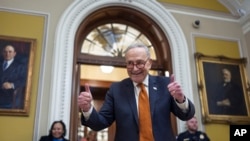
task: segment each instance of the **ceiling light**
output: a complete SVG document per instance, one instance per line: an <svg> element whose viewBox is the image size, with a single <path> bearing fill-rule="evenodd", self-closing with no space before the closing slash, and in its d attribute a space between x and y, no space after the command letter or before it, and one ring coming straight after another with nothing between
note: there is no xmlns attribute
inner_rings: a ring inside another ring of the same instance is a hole
<svg viewBox="0 0 250 141"><path fill-rule="evenodd" d="M100 68L103 73L111 73L113 71L114 67L113 66L109 66L101 65Z"/></svg>

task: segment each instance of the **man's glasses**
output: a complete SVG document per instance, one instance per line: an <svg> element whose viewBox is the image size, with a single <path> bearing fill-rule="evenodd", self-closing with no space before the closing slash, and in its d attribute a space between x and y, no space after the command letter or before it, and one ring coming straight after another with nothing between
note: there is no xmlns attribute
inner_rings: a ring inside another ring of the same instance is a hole
<svg viewBox="0 0 250 141"><path fill-rule="evenodd" d="M144 67L146 63L149 59L148 57L146 60L137 60L136 62L130 61L126 62L126 67L129 69L133 69L135 65L138 69L140 69L144 68Z"/></svg>

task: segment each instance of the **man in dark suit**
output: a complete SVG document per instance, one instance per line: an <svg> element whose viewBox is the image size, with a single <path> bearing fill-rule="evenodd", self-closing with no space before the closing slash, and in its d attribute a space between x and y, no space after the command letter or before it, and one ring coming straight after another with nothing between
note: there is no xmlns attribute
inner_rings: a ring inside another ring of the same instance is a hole
<svg viewBox="0 0 250 141"><path fill-rule="evenodd" d="M80 93L78 100L78 105L82 112L81 120L82 124L91 128L96 131L109 127L115 120L116 124L116 130L115 141L162 141L167 140L172 141L176 140L171 127L171 112L182 120L186 120L190 119L194 116L195 110L194 106L190 100L184 95L179 83L174 80L174 76L169 77L159 76L153 76L148 73L151 67L152 62L148 48L142 44L136 44L129 46L125 52L127 71L129 78L122 80L123 81L113 83L106 95L105 102L98 113L92 104L92 95L89 86L85 85L85 91ZM140 89L137 85L142 83L145 86L148 93L148 100L150 104L151 126L152 127L141 127L139 119L140 112L138 106L140 104L139 99L139 93ZM152 134L152 139L142 139L141 134L142 129L146 129L150 129L148 133Z"/></svg>
<svg viewBox="0 0 250 141"><path fill-rule="evenodd" d="M243 90L237 82L236 84L233 80L232 82L232 75L231 71L227 68L223 68L222 71L223 82L220 82L217 86L214 97L215 98L211 100L215 103L212 104L213 108L210 110L212 114L231 115L247 115L247 111L244 99L244 95Z"/></svg>
<svg viewBox="0 0 250 141"><path fill-rule="evenodd" d="M4 108L8 109L13 108L23 108L24 103L24 88L26 84L26 71L27 67L23 64L19 62L19 61L15 59L16 53L14 46L10 45L6 45L3 49L2 53L3 57L3 58L0 62L2 66L0 70L0 86L1 84L0 91L0 108Z"/></svg>

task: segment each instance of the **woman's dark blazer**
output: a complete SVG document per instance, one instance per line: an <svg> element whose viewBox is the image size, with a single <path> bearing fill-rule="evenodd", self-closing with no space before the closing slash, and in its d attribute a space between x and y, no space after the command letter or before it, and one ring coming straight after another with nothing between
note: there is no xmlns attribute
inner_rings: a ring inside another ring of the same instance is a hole
<svg viewBox="0 0 250 141"><path fill-rule="evenodd" d="M39 141L53 141L53 138L49 136L42 136ZM64 140L62 141L69 141L69 140L64 138Z"/></svg>

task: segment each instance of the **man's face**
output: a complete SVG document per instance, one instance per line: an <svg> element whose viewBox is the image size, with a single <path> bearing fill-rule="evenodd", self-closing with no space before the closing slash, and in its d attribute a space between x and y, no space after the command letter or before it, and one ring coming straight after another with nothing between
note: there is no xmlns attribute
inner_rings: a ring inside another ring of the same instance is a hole
<svg viewBox="0 0 250 141"><path fill-rule="evenodd" d="M231 80L231 74L228 70L224 69L222 72L223 74L224 82L230 82Z"/></svg>
<svg viewBox="0 0 250 141"><path fill-rule="evenodd" d="M8 61L9 60L10 60L15 57L16 53L13 47L9 45L6 47L5 48L3 51L3 55L4 59Z"/></svg>
<svg viewBox="0 0 250 141"><path fill-rule="evenodd" d="M139 83L143 82L143 81L148 73L149 69L150 70L152 63L152 62L150 58L149 59L144 48L132 48L127 52L125 57L126 59L127 68L127 72L129 76L134 82Z"/></svg>
<svg viewBox="0 0 250 141"><path fill-rule="evenodd" d="M187 121L187 127L189 131L194 132L198 130L198 122L196 118L193 118Z"/></svg>

